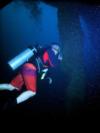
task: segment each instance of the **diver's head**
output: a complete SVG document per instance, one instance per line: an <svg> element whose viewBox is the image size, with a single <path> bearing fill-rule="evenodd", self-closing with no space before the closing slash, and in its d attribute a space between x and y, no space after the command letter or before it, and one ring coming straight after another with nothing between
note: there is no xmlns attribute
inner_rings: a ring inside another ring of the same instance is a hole
<svg viewBox="0 0 100 133"><path fill-rule="evenodd" d="M60 47L58 43L52 43L51 48L55 55L58 55L58 60L62 60L62 56Z"/></svg>
<svg viewBox="0 0 100 133"><path fill-rule="evenodd" d="M56 43L52 43L51 46L52 51L53 50L55 54L59 54L60 52L60 46Z"/></svg>

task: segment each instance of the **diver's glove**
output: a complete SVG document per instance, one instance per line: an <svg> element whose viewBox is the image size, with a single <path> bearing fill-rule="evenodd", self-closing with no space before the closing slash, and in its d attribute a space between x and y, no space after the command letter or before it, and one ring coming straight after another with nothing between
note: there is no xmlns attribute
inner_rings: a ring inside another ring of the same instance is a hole
<svg viewBox="0 0 100 133"><path fill-rule="evenodd" d="M49 84L52 84L52 78L50 77L45 78L48 80Z"/></svg>
<svg viewBox="0 0 100 133"><path fill-rule="evenodd" d="M41 80L43 80L45 77L48 71L48 68L46 68L42 70Z"/></svg>

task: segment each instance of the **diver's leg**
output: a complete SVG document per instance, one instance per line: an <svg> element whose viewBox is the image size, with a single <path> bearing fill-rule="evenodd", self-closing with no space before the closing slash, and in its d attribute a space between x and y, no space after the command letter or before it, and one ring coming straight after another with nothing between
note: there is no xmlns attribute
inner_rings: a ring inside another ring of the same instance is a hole
<svg viewBox="0 0 100 133"><path fill-rule="evenodd" d="M21 103L27 100L33 96L36 95L37 83L37 81L36 68L33 64L29 63L26 63L23 67L21 73L21 74L23 77L24 82L26 87L26 91L25 91L22 93L16 98L17 104Z"/></svg>
<svg viewBox="0 0 100 133"><path fill-rule="evenodd" d="M29 63L25 64L22 70L22 73L21 74L23 75L23 79L26 87L26 89L31 91L36 92L37 88L37 77L36 68L33 64Z"/></svg>
<svg viewBox="0 0 100 133"><path fill-rule="evenodd" d="M22 87L24 83L22 74L21 73L21 72L15 76L11 81L10 84L16 88L18 89L16 90L21 90Z"/></svg>
<svg viewBox="0 0 100 133"><path fill-rule="evenodd" d="M8 83L2 84L0 84L0 90L7 90L12 91L16 89L16 90L20 90L22 87L22 86L24 83L21 73L18 74L12 79L10 83L6 84Z"/></svg>

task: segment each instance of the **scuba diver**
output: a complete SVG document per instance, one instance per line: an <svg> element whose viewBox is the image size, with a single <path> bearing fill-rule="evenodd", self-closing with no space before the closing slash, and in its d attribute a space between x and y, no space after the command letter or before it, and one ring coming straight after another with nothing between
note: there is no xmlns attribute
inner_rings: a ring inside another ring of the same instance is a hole
<svg viewBox="0 0 100 133"><path fill-rule="evenodd" d="M20 94L16 97L15 102L17 104L19 104L23 102L36 95L37 91L37 76L40 75L40 79L42 80L47 78L49 82L49 84L52 84L52 78L48 77L47 74L50 68L53 68L57 66L62 60L62 56L60 46L56 43L52 43L51 45L46 48L44 48L40 46L35 47L35 50L34 47L30 47L30 51L31 49L32 53L34 53L30 59L27 59L27 62L23 62L25 63L21 65L19 73L12 79L10 83L6 84L0 84L0 90L7 90L12 91L14 90L21 91L21 89L23 88L23 84L25 87L25 91ZM9 63L13 69L13 70L17 68L13 68L17 66L14 60L12 60L14 63L14 65L10 64L11 62ZM16 58L17 59L17 63L18 63L18 59ZM24 56L26 59L25 55Z"/></svg>

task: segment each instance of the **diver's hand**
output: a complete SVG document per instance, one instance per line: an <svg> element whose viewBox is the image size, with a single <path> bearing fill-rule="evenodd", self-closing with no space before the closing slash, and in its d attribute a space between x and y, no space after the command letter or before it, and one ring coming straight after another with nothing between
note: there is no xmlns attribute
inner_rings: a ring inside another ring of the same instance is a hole
<svg viewBox="0 0 100 133"><path fill-rule="evenodd" d="M48 68L45 68L41 71L45 73L48 71Z"/></svg>

